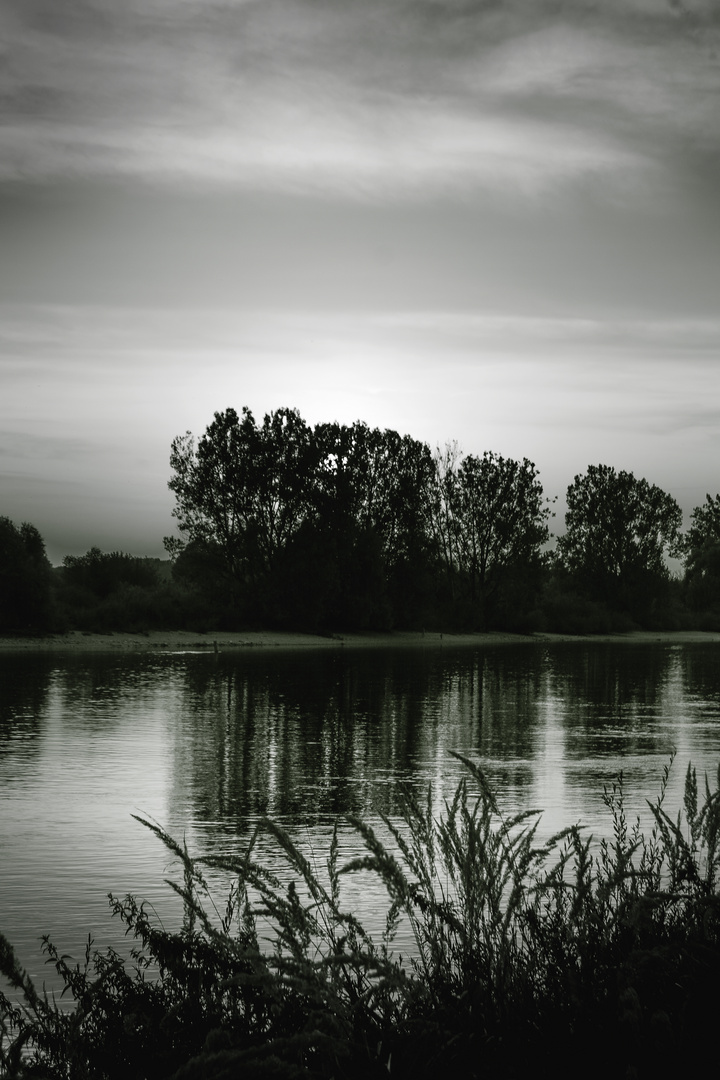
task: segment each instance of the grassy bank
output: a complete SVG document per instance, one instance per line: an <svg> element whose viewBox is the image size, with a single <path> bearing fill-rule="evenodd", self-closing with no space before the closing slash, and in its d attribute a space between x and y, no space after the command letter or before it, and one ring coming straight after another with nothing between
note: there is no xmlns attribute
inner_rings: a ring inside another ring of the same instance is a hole
<svg viewBox="0 0 720 1080"><path fill-rule="evenodd" d="M294 632L249 630L240 632L216 631L200 634L190 631L158 630L140 633L118 632L99 633L71 631L61 634L31 635L0 635L0 652L120 653L149 652L189 652L198 653L233 652L249 648L297 650L316 649L406 648L437 649L459 646L480 648L506 644L575 642L645 644L651 643L680 644L720 642L720 633L706 631L633 631L620 634L579 635L542 633L520 634L493 631L480 633L450 633L411 631L374 632L319 635Z"/></svg>
<svg viewBox="0 0 720 1080"><path fill-rule="evenodd" d="M292 884L286 887L254 858L256 836L238 858L194 859L155 823L144 822L179 862L185 923L179 933L166 932L133 897L111 898L112 911L135 941L132 961L89 947L82 963L72 962L46 940L48 959L61 974L73 1007L62 1009L31 985L6 940L0 937L0 969L23 999L20 1007L0 996L0 1015L5 1037L0 1076L57 1078L176 1077L180 1080L241 1077L520 1077L697 1075L715 1050L714 1020L720 1001L720 769L714 790L688 769L683 810L674 818L663 807L668 772L651 807L653 827L648 835L625 817L622 778L605 793L610 832L597 842L572 826L543 844L537 840L538 813L504 818L480 768L464 758L468 772L440 819L409 795L401 818L383 821L383 837L362 820L351 820L364 844L364 854L341 866L337 830L321 867L311 866L282 830L268 820L259 827L270 834L289 865ZM356 873L377 875L387 897L384 932L373 938L343 903L343 882ZM231 876L232 887L220 901L205 879L209 868ZM399 925L414 938L414 957L400 957L395 944Z"/></svg>
<svg viewBox="0 0 720 1080"><path fill-rule="evenodd" d="M189 631L165 630L139 633L114 632L102 633L71 631L63 634L23 636L0 635L0 651L117 652L157 651L205 653L230 652L251 648L336 650L340 648L441 648L451 645L478 646L534 640L528 636L500 633L446 634L435 632L392 631L320 635L286 631L247 630L243 631L212 631L201 634ZM700 641L705 639L703 635L696 635Z"/></svg>

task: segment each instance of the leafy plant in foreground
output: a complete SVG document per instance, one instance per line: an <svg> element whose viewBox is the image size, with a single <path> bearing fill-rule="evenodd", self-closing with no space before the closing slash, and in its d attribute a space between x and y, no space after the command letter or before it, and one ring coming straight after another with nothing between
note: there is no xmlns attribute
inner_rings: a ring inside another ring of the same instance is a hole
<svg viewBox="0 0 720 1080"><path fill-rule="evenodd" d="M701 806L695 770L688 767L682 811L673 819L664 807L670 765L651 809L653 825L649 837L627 820L622 776L604 793L613 832L597 845L575 825L540 843L538 812L505 817L480 767L463 757L467 773L440 815L410 792L397 819L382 818L378 827L351 818L365 853L341 865L337 824L322 869L307 859L286 831L268 820L260 824L242 856L195 859L154 822L143 821L180 863L183 883L167 882L183 901L183 927L176 933L166 931L130 896L110 902L134 942L130 960L87 946L83 963L74 965L45 938L44 949L60 975L73 1007L64 1009L33 986L6 940L0 937L0 970L21 999L19 1005L0 995L0 1076L87 1080L121 1077L331 1077L538 1076L573 1076L590 1039L593 1058L582 1062L583 1075L664 1075L669 1067L698 1068L712 1041L712 1013L720 1004L719 900L720 770L715 791L706 782ZM373 874L387 893L384 930L374 938L345 904L344 881L353 874ZM268 833L287 862L289 886L254 859L258 830ZM217 907L206 871L232 876L225 903ZM402 957L396 946L400 927L415 940L412 958Z"/></svg>

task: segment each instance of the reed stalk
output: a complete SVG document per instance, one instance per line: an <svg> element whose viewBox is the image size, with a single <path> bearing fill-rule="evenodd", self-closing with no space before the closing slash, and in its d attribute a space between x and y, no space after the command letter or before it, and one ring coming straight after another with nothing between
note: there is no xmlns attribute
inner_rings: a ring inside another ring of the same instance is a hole
<svg viewBox="0 0 720 1080"><path fill-rule="evenodd" d="M0 934L0 971L16 998L0 993L0 1077L56 1080L110 1080L138 1077L216 1080L232 1077L470 1077L661 1076L673 1070L698 1071L713 1046L713 1018L720 1003L720 768L714 788L687 769L683 805L673 818L665 807L671 763L664 769L648 835L627 819L622 775L603 793L610 820L609 835L597 841L575 825L540 843L538 811L505 817L479 764L462 757L466 772L441 814L435 816L431 802L409 793L397 818L382 817L378 827L351 817L364 854L341 864L337 823L322 868L308 859L279 824L263 820L240 855L197 859L155 822L140 817L181 867L181 882L167 881L183 901L183 927L169 933L135 897L110 898L111 911L134 941L129 961L88 941L83 961L75 963L44 938L44 949L73 1005L66 1009L35 987ZM346 880L359 873L374 875L387 898L382 932L374 937L344 901ZM260 831L270 837L288 866L282 881L254 857ZM207 871L231 876L231 885L221 902L208 882ZM396 939L400 926L409 927L415 945L413 956L401 956Z"/></svg>

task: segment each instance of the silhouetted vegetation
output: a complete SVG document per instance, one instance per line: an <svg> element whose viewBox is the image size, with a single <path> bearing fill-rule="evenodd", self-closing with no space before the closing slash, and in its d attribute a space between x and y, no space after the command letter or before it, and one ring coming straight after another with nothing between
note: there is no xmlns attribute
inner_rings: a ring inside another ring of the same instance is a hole
<svg viewBox="0 0 720 1080"><path fill-rule="evenodd" d="M327 423L309 427L296 410L281 408L256 422L250 410L219 412L197 443L190 432L173 440L170 462L179 536L164 538L170 563L92 548L83 556L69 556L51 576L38 530L1 519L0 541L6 551L0 570L0 628L7 630L75 628L98 631L174 628L200 630L260 627L318 632L407 629L462 631L497 629L519 632L610 633L636 629L720 629L720 494L694 510L688 534L680 536L681 512L674 498L646 480L605 465L592 465L568 487L565 529L552 550L550 500L545 498L535 464L493 454L463 455L453 443L433 454L426 444L391 430ZM685 579L671 577L667 556L685 559Z"/></svg>
<svg viewBox="0 0 720 1080"><path fill-rule="evenodd" d="M45 553L44 541L35 526L26 522L18 528L7 517L0 517L0 632L24 632L50 630L54 624L54 617L51 588L51 567Z"/></svg>
<svg viewBox="0 0 720 1080"><path fill-rule="evenodd" d="M674 499L656 486L625 471L616 472L611 466L589 466L586 474L576 477L567 490L566 530L557 543L559 562L568 575L571 585L590 601L604 603L611 612L626 613L642 622L657 617L659 608L667 601L670 576L664 556L680 554L680 537L681 511Z"/></svg>
<svg viewBox="0 0 720 1080"><path fill-rule="evenodd" d="M691 526L681 542L686 565L685 588L685 597L692 612L700 615L702 628L720 630L720 494L713 497L708 494L703 505L694 509L691 516Z"/></svg>
<svg viewBox="0 0 720 1080"><path fill-rule="evenodd" d="M103 633L117 631L140 633L155 629L179 628L206 629L217 620L217 610L211 610L211 600L173 580L171 565L157 558L139 558L120 552L105 553L95 547L81 556L68 556L54 572L55 606L63 625L71 628Z"/></svg>
<svg viewBox="0 0 720 1080"><path fill-rule="evenodd" d="M229 410L216 416L197 445L190 432L173 442L171 487L178 501L174 513L184 539L166 538L167 551L176 559L176 578L208 597L223 626L242 622L312 630L418 628L458 630L494 629L588 633L621 632L639 627L675 629L709 625L719 616L720 538L711 500L698 516L686 543L679 538L680 510L674 499L653 484L605 465L591 466L567 488L566 532L550 550L550 509L533 462L508 460L491 452L464 456L453 443L433 455L428 446L396 432L326 423L311 429L294 410L282 409L256 424L251 412ZM665 558L685 554L689 563L684 586L671 578Z"/></svg>
<svg viewBox="0 0 720 1080"><path fill-rule="evenodd" d="M110 898L111 907L135 942L130 961L88 943L85 958L76 964L45 937L45 952L63 980L68 1000L64 1009L37 989L19 964L8 941L0 935L0 971L18 996L15 1003L0 993L0 1076L49 1080L106 1080L130 1077L218 1080L222 1077L366 1078L577 1077L700 1075L715 1057L715 1021L720 1000L720 790L699 789L694 769L687 767L683 811L674 818L665 809L666 769L648 835L626 818L622 777L603 794L613 827L599 843L573 825L541 844L537 839L539 813L531 811L505 819L480 767L463 758L469 772L439 816L409 794L399 818L382 817L382 832L357 817L350 820L365 852L342 865L337 825L324 864L309 862L281 827L265 820L241 854L197 859L153 822L144 821L182 866L182 883L169 883L182 899L185 919L179 932L167 931L135 897ZM343 884L356 874L373 875L387 897L383 932L374 938L347 905ZM269 837L288 868L284 883L254 856L259 832ZM224 902L218 903L206 881L208 868L233 882ZM399 928L413 944L403 958L395 946Z"/></svg>
<svg viewBox="0 0 720 1080"><path fill-rule="evenodd" d="M259 426L247 408L239 415L232 408L216 417L196 446L190 433L174 440L171 459L174 475L169 485L178 500L174 513L184 540L168 539L168 552L176 558L176 578L213 596L224 595L239 620L312 630L444 626L472 629L489 625L499 618L511 621L533 607L540 582L549 513L533 463L510 461L487 452L482 458L433 455L427 445L390 430L369 429L366 424L320 424L311 430L295 410L283 409L266 416Z"/></svg>

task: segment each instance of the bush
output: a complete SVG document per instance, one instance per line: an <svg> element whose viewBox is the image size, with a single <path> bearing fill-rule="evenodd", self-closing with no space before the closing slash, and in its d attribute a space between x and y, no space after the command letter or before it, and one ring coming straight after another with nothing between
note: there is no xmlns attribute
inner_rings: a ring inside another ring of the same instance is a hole
<svg viewBox="0 0 720 1080"><path fill-rule="evenodd" d="M111 899L112 909L136 940L131 966L111 950L99 954L88 941L84 964L72 966L46 938L45 948L76 1005L66 1013L37 992L0 936L0 970L24 999L19 1007L0 995L0 1023L7 1037L0 1058L0 1076L57 1078L166 1077L189 1078L262 1077L469 1077L658 1076L676 1069L697 1076L716 1046L713 1019L720 1002L720 784L699 803L695 770L687 770L683 813L673 820L662 806L670 768L665 771L649 837L625 818L622 778L604 793L613 832L597 846L574 825L542 844L536 841L539 815L533 811L505 819L480 769L463 757L468 771L440 820L410 795L400 820L382 819L386 840L360 819L350 819L364 843L365 854L340 867L336 826L323 873L309 863L281 827L263 822L289 864L293 881L287 888L253 857L257 830L242 857L194 859L155 823L144 821L183 866L183 885L172 885L184 902L184 925L177 934L165 931L134 898ZM342 904L342 881L356 872L376 874L388 894L384 931L376 941ZM222 910L216 908L204 874L205 866L231 874L234 881ZM392 948L401 921L413 931L416 956L405 962ZM260 916L274 928L271 947L262 949L256 924Z"/></svg>

